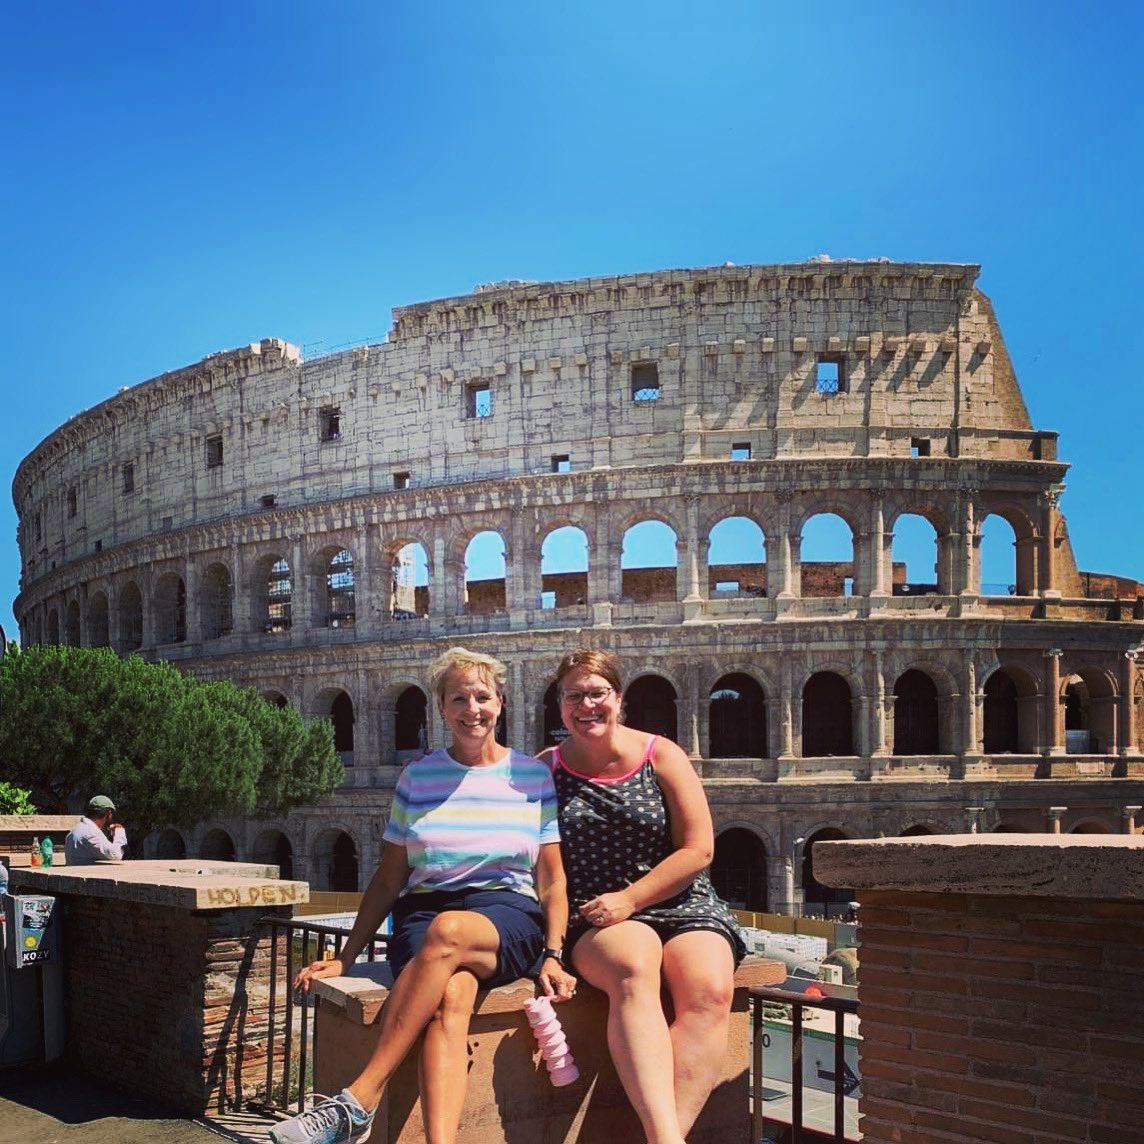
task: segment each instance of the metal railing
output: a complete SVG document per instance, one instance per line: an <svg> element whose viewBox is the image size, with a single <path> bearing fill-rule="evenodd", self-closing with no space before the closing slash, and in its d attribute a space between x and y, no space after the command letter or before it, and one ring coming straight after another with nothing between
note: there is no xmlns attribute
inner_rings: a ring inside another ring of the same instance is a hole
<svg viewBox="0 0 1144 1144"><path fill-rule="evenodd" d="M834 1048L833 1141L837 1144L846 1144L845 1123L846 1074L844 1025L846 1015L858 1013L858 1001L852 998L814 997L783 989L755 986L750 991L752 1015L751 1141L762 1141L768 1117L764 1114L764 1095L765 1029L763 1008L766 1002L791 1006L791 1144L802 1144L807 1139L804 1121L803 1078L803 1008L820 1009L835 1013ZM815 1138L823 1138L817 1132Z"/></svg>
<svg viewBox="0 0 1144 1144"><path fill-rule="evenodd" d="M290 986L295 974L311 961L339 955L350 932L348 928L307 921L303 918L285 918L266 916L257 923L271 931L271 973L268 1002L265 1098L252 1106L264 1111L302 1111L311 1069L315 1016L311 1018L314 1007L312 995L298 997ZM384 959L388 941L384 935L375 935L364 952L368 961ZM285 958L281 954L285 941ZM278 1051L280 1038L283 1051Z"/></svg>

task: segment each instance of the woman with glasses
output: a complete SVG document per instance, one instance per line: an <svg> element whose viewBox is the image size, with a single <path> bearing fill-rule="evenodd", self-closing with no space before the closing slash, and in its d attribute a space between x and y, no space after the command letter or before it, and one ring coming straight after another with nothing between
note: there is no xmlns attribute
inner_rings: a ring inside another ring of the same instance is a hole
<svg viewBox="0 0 1144 1144"><path fill-rule="evenodd" d="M703 786L686 754L673 742L622 725L623 687L618 659L600 651L578 650L565 655L555 677L567 740L542 755L553 767L572 916L565 950L576 972L609 996L608 1044L617 1073L651 1144L681 1144L703 1107L719 1075L727 1041L735 966L746 952L734 915L715 895L706 872L714 851L713 825ZM673 1015L669 1023L661 1001L661 988L669 993Z"/></svg>
<svg viewBox="0 0 1144 1144"><path fill-rule="evenodd" d="M295 978L294 987L307 991L318 978L344 975L391 910L394 922L387 955L396 979L382 1012L378 1042L364 1071L341 1093L271 1129L275 1144L337 1144L368 1139L374 1114L389 1078L424 1030L420 1059L421 1095L427 1142L449 1144L457 1138L467 1079L466 1036L478 986L491 987L526 975L538 977L543 991L560 1001L575 993L575 979L563 969L562 950L568 914L552 777L547 765L498 744L494 733L503 704L506 666L489 656L453 647L434 662L429 679L452 744L409 763L398 779L380 863L363 897L354 926L338 958L311 963Z"/></svg>

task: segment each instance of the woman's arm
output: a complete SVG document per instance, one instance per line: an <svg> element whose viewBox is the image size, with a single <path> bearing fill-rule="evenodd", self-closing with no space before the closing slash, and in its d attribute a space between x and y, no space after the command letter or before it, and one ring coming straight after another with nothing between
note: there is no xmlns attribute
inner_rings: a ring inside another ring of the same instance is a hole
<svg viewBox="0 0 1144 1144"><path fill-rule="evenodd" d="M335 959L315 961L300 971L294 981L294 987L307 991L315 978L343 975L364 949L392 908L409 877L410 868L405 847L387 841L383 846L382 858L362 898L355 922L341 952Z"/></svg>
<svg viewBox="0 0 1144 1144"><path fill-rule="evenodd" d="M536 870L538 895L544 916L545 930L545 948L563 950L569 913L566 880L559 842L541 844ZM553 958L546 958L539 976L543 991L559 1000L567 999L575 990L576 978L567 972L562 963Z"/></svg>
<svg viewBox="0 0 1144 1144"><path fill-rule="evenodd" d="M640 910L668 898L684 889L712 860L714 848L714 831L708 802L700 779L687 755L670 740L658 738L653 749L652 759L657 779L667 806L674 850L650 871L624 889L604 894L581 907L581 914L593 924L608 925L624 920Z"/></svg>

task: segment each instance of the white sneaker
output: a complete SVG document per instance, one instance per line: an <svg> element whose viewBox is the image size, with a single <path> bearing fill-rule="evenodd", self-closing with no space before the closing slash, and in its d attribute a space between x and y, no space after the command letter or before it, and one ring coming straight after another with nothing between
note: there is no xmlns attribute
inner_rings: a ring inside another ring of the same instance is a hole
<svg viewBox="0 0 1144 1144"><path fill-rule="evenodd" d="M317 1102L309 1109L274 1126L269 1133L274 1144L342 1144L348 1142L363 1144L370 1135L374 1113L366 1111L347 1088L333 1098L323 1098L316 1094Z"/></svg>

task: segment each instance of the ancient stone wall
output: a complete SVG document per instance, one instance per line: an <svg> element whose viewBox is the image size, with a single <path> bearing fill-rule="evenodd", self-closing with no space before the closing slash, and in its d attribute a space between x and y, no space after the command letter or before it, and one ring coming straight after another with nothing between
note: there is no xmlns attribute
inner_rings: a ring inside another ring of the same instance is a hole
<svg viewBox="0 0 1144 1144"><path fill-rule="evenodd" d="M1032 427L990 303L975 287L976 267L876 262L722 268L496 288L398 309L389 341L305 362L291 345L270 339L134 386L63 425L25 459L14 480L24 578L16 609L23 640L105 645L171 660L206 678L233 678L334 723L348 778L333 802L275 827L213 823L170 846L213 846L224 828L241 854L289 853L320 888L368 878L396 770L412 751L441 741L440 718L419 687L427 663L442 647L462 642L499 655L510 667L506 731L511 742L534 750L560 733L544 694L562 653L583 642L620 652L629 674L628 719L682 743L706 778L720 829L755 838L771 904L791 901L790 873L816 833L964 827L975 814L985 829L1037 821L1059 803L1066 828L1121 830L1123 807L1142 801L1144 607L1125 578L1111 600L1089 599L1057 503L1067 466L1056 459L1056 434ZM998 596L981 579L984 522L995 514L1014 530L1011 585ZM934 535L924 583L908 583L893 538L904 516L924 517ZM674 558L659 568L625 567L628 530L654 519L674 534ZM851 533L849 560L802 561L807 523L824 512L839 516ZM735 517L759 534L757 557L711 563L714 529ZM469 542L484 531L503 541L505 576L466 579ZM584 556L580 572L546 566L546 543L559 529L577 529Z"/></svg>

